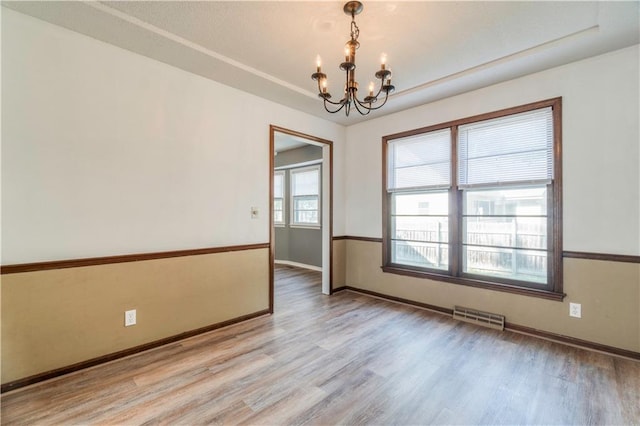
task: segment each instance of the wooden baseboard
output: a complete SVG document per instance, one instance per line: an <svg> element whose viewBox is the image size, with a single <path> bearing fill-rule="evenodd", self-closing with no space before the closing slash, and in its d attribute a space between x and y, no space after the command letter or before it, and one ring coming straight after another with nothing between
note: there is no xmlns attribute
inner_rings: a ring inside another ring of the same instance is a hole
<svg viewBox="0 0 640 426"><path fill-rule="evenodd" d="M597 343L572 337L532 328L516 324L505 322L505 329L512 331L529 335L536 337L585 349L587 349L636 360L640 360L640 353L633 351L610 346Z"/></svg>
<svg viewBox="0 0 640 426"><path fill-rule="evenodd" d="M225 327L265 315L270 314L269 309L259 311L200 328L188 331L172 336L141 345L63 367L6 383L1 385L0 393L3 393L74 372L85 369L152 349L169 344L191 337Z"/></svg>
<svg viewBox="0 0 640 426"><path fill-rule="evenodd" d="M353 287L349 286L345 286L344 289L383 299L418 307L429 310L449 315L453 315L453 310L437 306L402 298L388 295L367 290Z"/></svg>
<svg viewBox="0 0 640 426"><path fill-rule="evenodd" d="M593 350L636 360L640 360L640 352L633 351L606 345L550 332L516 324L505 322L505 330L527 334L536 337L589 350ZM343 289L391 301L410 305L449 315L453 315L453 310L433 305L423 303L362 289L349 286L345 286Z"/></svg>

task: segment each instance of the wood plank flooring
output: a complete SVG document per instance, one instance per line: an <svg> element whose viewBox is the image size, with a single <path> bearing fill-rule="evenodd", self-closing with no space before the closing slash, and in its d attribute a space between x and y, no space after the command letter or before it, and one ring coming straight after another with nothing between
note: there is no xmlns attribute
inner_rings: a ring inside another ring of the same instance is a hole
<svg viewBox="0 0 640 426"><path fill-rule="evenodd" d="M259 424L581 424L640 424L640 363L574 348L510 332L500 332L456 321L446 316L345 291L329 297L321 294L320 273L283 266L276 266L276 313L195 337L160 348L2 395L2 425L93 424Z"/></svg>

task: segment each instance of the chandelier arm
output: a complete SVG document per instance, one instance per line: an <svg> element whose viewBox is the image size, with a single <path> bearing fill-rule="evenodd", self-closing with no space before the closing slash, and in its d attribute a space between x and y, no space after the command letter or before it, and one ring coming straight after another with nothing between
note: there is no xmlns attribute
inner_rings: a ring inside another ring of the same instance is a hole
<svg viewBox="0 0 640 426"><path fill-rule="evenodd" d="M381 79L380 87L379 88L375 96L376 100L378 98L383 89L384 85L384 79Z"/></svg>
<svg viewBox="0 0 640 426"><path fill-rule="evenodd" d="M388 91L385 95L384 99L381 104L375 107L368 108L371 110L375 110L379 109L383 106L384 106L387 101L388 97Z"/></svg>
<svg viewBox="0 0 640 426"><path fill-rule="evenodd" d="M326 104L327 102L333 105L344 105L344 98L337 102L332 101L327 98L323 98Z"/></svg>
<svg viewBox="0 0 640 426"><path fill-rule="evenodd" d="M354 98L356 102L356 107L358 110L362 115L366 115L371 111L379 109L383 106L384 106L388 98L388 92L386 92L383 100L381 104L377 106L372 106L373 102L369 103L367 102L363 102L356 98ZM358 108L358 104L368 112L364 113Z"/></svg>
<svg viewBox="0 0 640 426"><path fill-rule="evenodd" d="M384 99L381 104L377 106L368 107L366 108L370 111L374 111L381 108L387 103L387 99L389 98L389 93L387 93L384 97Z"/></svg>
<svg viewBox="0 0 640 426"><path fill-rule="evenodd" d="M345 105L343 102L342 104L329 101L326 99L323 100L325 101L323 104L326 111L332 114L340 112L344 107ZM328 108L327 103L328 102L334 105L341 105L340 107L333 111Z"/></svg>
<svg viewBox="0 0 640 426"><path fill-rule="evenodd" d="M358 111L361 115L368 115L372 109L371 107L367 106L367 103L362 102L356 97L354 97L355 102L355 106ZM361 106L363 109L362 111L360 108ZM367 112L363 112L364 109Z"/></svg>

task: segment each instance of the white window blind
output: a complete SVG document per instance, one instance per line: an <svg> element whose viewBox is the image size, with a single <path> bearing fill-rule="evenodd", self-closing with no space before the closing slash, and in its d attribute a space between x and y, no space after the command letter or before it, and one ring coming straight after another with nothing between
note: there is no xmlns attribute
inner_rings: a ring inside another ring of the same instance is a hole
<svg viewBox="0 0 640 426"><path fill-rule="evenodd" d="M553 178L553 119L551 107L460 126L458 132L458 183L461 188L483 185L498 185L506 183L537 183L550 182Z"/></svg>
<svg viewBox="0 0 640 426"><path fill-rule="evenodd" d="M292 196L317 195L319 194L319 172L318 168L298 171L294 171L291 173L292 185Z"/></svg>
<svg viewBox="0 0 640 426"><path fill-rule="evenodd" d="M283 198L284 196L284 173L280 172L275 172L274 175L274 198Z"/></svg>
<svg viewBox="0 0 640 426"><path fill-rule="evenodd" d="M388 176L387 189L391 191L414 188L448 188L451 184L451 167L450 163L451 141L451 130L445 129L391 141L388 146Z"/></svg>

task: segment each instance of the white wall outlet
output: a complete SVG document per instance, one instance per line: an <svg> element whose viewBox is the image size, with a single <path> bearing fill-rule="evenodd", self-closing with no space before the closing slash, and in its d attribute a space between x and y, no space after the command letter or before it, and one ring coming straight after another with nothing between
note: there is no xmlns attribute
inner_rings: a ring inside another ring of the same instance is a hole
<svg viewBox="0 0 640 426"><path fill-rule="evenodd" d="M570 303L569 306L569 315L572 317L581 318L581 304L577 303Z"/></svg>
<svg viewBox="0 0 640 426"><path fill-rule="evenodd" d="M136 309L132 310L125 311L125 326L131 326L136 324Z"/></svg>
<svg viewBox="0 0 640 426"><path fill-rule="evenodd" d="M259 211L258 207L251 207L251 218L254 219L258 219L259 215Z"/></svg>

